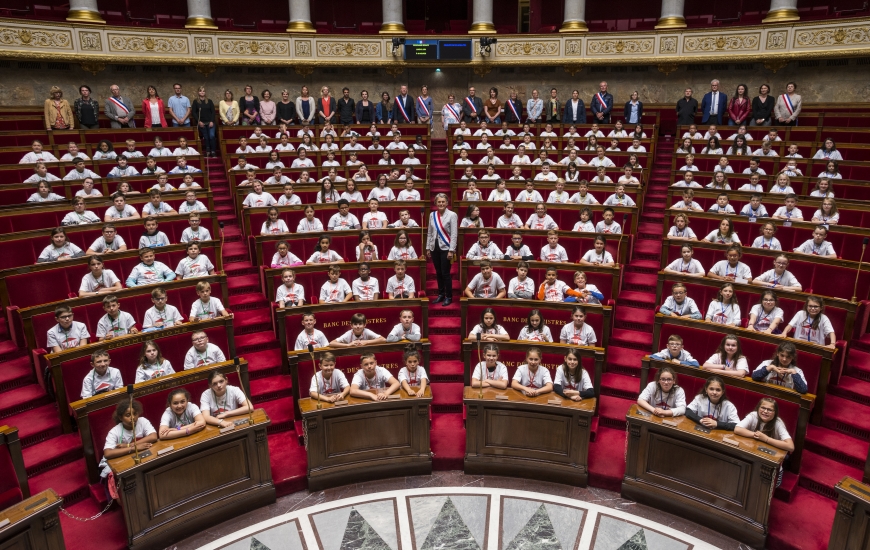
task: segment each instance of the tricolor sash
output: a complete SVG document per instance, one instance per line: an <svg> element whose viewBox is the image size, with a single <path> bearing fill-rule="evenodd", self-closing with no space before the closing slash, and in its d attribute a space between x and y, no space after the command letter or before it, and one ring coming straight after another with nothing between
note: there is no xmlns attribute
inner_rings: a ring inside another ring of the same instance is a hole
<svg viewBox="0 0 870 550"><path fill-rule="evenodd" d="M444 226L439 212L437 210L432 213L433 224L436 230L436 233L438 237L445 245L450 246L450 235L446 230Z"/></svg>
<svg viewBox="0 0 870 550"><path fill-rule="evenodd" d="M472 100L468 96L464 99L469 106L472 112L477 113L477 110Z"/></svg>
<svg viewBox="0 0 870 550"><path fill-rule="evenodd" d="M425 111L425 116L429 117L432 115L431 114L429 110L426 106L424 100L419 96L418 95L417 99L421 108Z"/></svg>
<svg viewBox="0 0 870 550"><path fill-rule="evenodd" d="M517 121L520 121L520 117L512 101L508 99L507 103L511 110Z"/></svg>
<svg viewBox="0 0 870 550"><path fill-rule="evenodd" d="M108 97L108 101L112 102L113 104L123 111L123 113L128 114L130 111L122 102L117 99L113 97Z"/></svg>
<svg viewBox="0 0 870 550"><path fill-rule="evenodd" d="M790 116L794 114L794 107L792 102L788 94L782 94L782 98L786 108L789 112Z"/></svg>
<svg viewBox="0 0 870 550"><path fill-rule="evenodd" d="M453 115L456 121L460 121L461 117L458 110L452 105L450 104L446 104L446 107L448 107Z"/></svg>
<svg viewBox="0 0 870 550"><path fill-rule="evenodd" d="M601 93L599 92L600 93L596 93L596 97L603 108L607 109L607 105Z"/></svg>
<svg viewBox="0 0 870 550"><path fill-rule="evenodd" d="M406 122L410 122L410 119L407 113L403 104L403 101L401 97L400 97L396 99L396 104L399 108Z"/></svg>

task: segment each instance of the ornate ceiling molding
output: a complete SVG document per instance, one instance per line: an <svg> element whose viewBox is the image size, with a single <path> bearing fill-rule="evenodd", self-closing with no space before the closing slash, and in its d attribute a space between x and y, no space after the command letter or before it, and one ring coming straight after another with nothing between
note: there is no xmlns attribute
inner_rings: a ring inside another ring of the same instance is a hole
<svg viewBox="0 0 870 550"><path fill-rule="evenodd" d="M156 63L200 66L213 65L297 66L301 60L305 66L353 66L362 60L371 67L417 67L434 65L426 62L406 63L398 56L393 56L390 41L373 35L306 35L208 31L210 30L79 26L66 22L46 22L0 18L0 59L63 61L79 63ZM484 58L476 50L471 62L439 62L438 66L470 66L482 75L496 66L539 66L561 57L580 66L645 64L667 67L667 73L680 64L728 61L782 63L798 59L870 56L870 18L775 24L763 26L622 33L592 33L581 35L500 35L498 45ZM471 38L467 35L438 38Z"/></svg>

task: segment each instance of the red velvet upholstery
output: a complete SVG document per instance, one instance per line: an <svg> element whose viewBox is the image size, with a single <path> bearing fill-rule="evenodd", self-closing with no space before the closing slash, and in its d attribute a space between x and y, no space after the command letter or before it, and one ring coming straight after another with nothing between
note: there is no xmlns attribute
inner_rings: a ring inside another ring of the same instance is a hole
<svg viewBox="0 0 870 550"><path fill-rule="evenodd" d="M24 155L23 151L21 154L15 153L18 158L9 163L13 166L4 166L0 171L0 185L21 183L31 176L35 174L35 165L19 165L18 163ZM58 177L63 175L58 167L57 163L47 163L48 172Z"/></svg>
<svg viewBox="0 0 870 550"><path fill-rule="evenodd" d="M282 240L288 240L291 252L305 262L319 247L319 240L322 233L300 234L267 236L257 240L255 246L260 247L255 257L262 258L261 265L268 267L276 250L277 243ZM359 243L359 231L348 231L336 232L327 232L332 239L330 249L335 251L347 262L356 262L356 250ZM398 229L376 230L371 232L371 241L377 247L380 260L385 260L393 246ZM420 227L405 230L418 256L425 256ZM419 219L419 212L412 212L412 219ZM249 237L253 243L255 237ZM259 233L259 225L256 232ZM296 231L294 226L291 230Z"/></svg>
<svg viewBox="0 0 870 550"><path fill-rule="evenodd" d="M703 330L703 328L687 327L672 325L662 326L659 342L653 344L657 352L667 347L667 340L670 335L676 334L682 337L686 348L698 362L702 363L713 354L724 336L722 333ZM746 338L741 338L742 351L748 360L750 371L754 370L761 362L772 358L778 345ZM805 374L809 393L815 393L819 380L822 360L821 356L805 353L798 350L797 364ZM686 390L688 396L690 391Z"/></svg>
<svg viewBox="0 0 870 550"><path fill-rule="evenodd" d="M855 269L813 262L811 257L806 260L791 258L789 269L801 283L805 291L809 289L822 295L851 300L856 274ZM742 261L750 267L754 277L770 269L772 259L769 254L754 254L752 248L744 247ZM707 271L717 262L724 259L724 250L696 247L693 255ZM863 270L859 277L857 296L866 296L870 288L870 274ZM667 255L668 263L680 257L680 244L670 240L662 253Z"/></svg>
<svg viewBox="0 0 870 550"><path fill-rule="evenodd" d="M0 511L19 502L24 498L20 488L17 475L7 445L0 445Z"/></svg>
<svg viewBox="0 0 870 550"><path fill-rule="evenodd" d="M497 318L497 323L503 326L511 338L515 339L526 324L529 313L532 309L539 309L551 331L554 341L558 342L561 329L565 324L571 322L571 309L560 303L558 307L553 307L547 302L522 302L505 300L504 305L494 308ZM604 331L604 318L599 307L590 305L586 310L586 321L594 330L600 347L602 343ZM462 335L463 338L467 337L474 325L480 322L482 312L487 306L478 304L475 300L469 300L466 319L466 333Z"/></svg>
<svg viewBox="0 0 870 550"><path fill-rule="evenodd" d="M184 370L184 356L191 347L191 335L195 330L195 326L187 325L187 331L167 336L161 330L152 333L159 345L164 358L169 361L177 372ZM92 369L89 356L64 361L61 366L64 382L64 391L68 404L81 399L82 382L87 374ZM125 383L132 383L135 379L135 373L142 348L141 343L110 350L111 365L121 371L122 379ZM223 326L205 329L209 342L219 347L227 357L231 357L227 331ZM150 409L146 406L146 412Z"/></svg>
<svg viewBox="0 0 870 550"><path fill-rule="evenodd" d="M0 242L0 270L34 264L39 255L45 247L51 243L49 230L45 230L44 235ZM67 231L67 239L85 251L98 238L102 235L101 224L93 224L93 227L80 231ZM161 220L158 225L158 229L166 234L171 243L180 243L183 230L189 227L188 219L176 219L174 220ZM129 249L135 249L144 230L142 225L116 225L117 234L123 238ZM177 264L172 264L173 269ZM116 275L121 276L117 271Z"/></svg>
<svg viewBox="0 0 870 550"><path fill-rule="evenodd" d="M105 441L110 430L115 427L117 423L113 422L112 417L116 405L111 405L88 414L88 420L95 457L97 463L102 460ZM161 415L166 409L169 390L164 390L135 398L142 403L144 412L143 417L148 419L158 432ZM199 407L202 392L208 389L207 376L207 369L200 380L183 386L191 395L191 402ZM226 374L229 384L239 387L240 385L238 377L234 371ZM172 366L180 370L176 364Z"/></svg>
<svg viewBox="0 0 870 550"><path fill-rule="evenodd" d="M36 190L34 186L29 184L9 185L4 185L0 184L0 206L4 206L20 204L25 204L27 200ZM53 191L59 195L63 195L63 188L58 188Z"/></svg>

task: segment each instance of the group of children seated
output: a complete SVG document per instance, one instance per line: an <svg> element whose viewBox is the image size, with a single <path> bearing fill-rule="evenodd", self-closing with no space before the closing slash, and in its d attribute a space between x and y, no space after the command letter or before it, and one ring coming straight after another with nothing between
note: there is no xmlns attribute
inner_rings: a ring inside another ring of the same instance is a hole
<svg viewBox="0 0 870 550"><path fill-rule="evenodd" d="M295 351L328 347L339 348L356 347L381 344L388 342L407 342L412 343L419 342L422 337L422 332L419 326L414 321L413 311L409 309L400 310L399 321L388 334L386 338L374 332L366 327L367 321L366 316L361 313L354 313L351 318L351 329L332 341L327 340L323 332L315 328L316 324L316 318L314 313L309 311L303 312L301 322L303 329L297 337L294 346Z"/></svg>
<svg viewBox="0 0 870 550"><path fill-rule="evenodd" d="M737 302L734 284L727 282L721 286L716 298L711 301L704 315L693 299L687 295L687 287L681 283L675 283L672 287L672 293L658 309L661 314L672 317L681 317L736 327L744 327L748 330L787 337L794 330L792 338L821 346L834 347L837 340L831 321L824 313L825 303L822 297L811 295L807 297L803 309L795 313L787 324L783 325L785 314L779 306L779 301L775 292L768 290L763 291L758 303L754 305L748 313L745 319ZM775 269L754 280L755 284L783 290L795 290L801 288L793 276L786 270L787 260L783 255L776 258Z"/></svg>
<svg viewBox="0 0 870 550"><path fill-rule="evenodd" d="M692 154L696 152L693 142L700 140L706 143L700 151L701 154L710 155L773 157L779 157L772 144L783 141L776 128L770 128L761 140L761 147L753 149L749 146L749 142L758 140L748 133L746 125L741 124L733 134L724 139L715 125L710 125L703 135L693 123L682 136L680 144L676 150L676 154ZM811 159L839 161L844 160L833 139L828 137L813 155ZM784 158L803 159L798 144L790 143ZM732 143L725 152L722 142Z"/></svg>
<svg viewBox="0 0 870 550"><path fill-rule="evenodd" d="M98 349L91 354L91 368L82 382L81 398L86 399L103 393L125 387L120 370L111 366L111 354L105 349ZM149 339L143 345L136 371L134 383L139 383L175 373L176 371L168 360L164 358L157 342ZM183 371L226 361L226 357L219 347L210 343L205 332L197 331L191 335L192 345L183 358ZM57 334L59 339L64 334Z"/></svg>
<svg viewBox="0 0 870 550"><path fill-rule="evenodd" d="M154 305L146 311L141 324L130 314L122 310L120 301L115 294L107 294L102 300L102 305L105 315L99 320L96 328L95 341L101 341L136 333L155 331L176 326L185 322L197 322L230 315L218 298L211 296L211 287L208 282L202 281L196 284L196 292L199 298L192 303L189 315L185 318L176 307L167 303L167 292L160 286L151 291L151 300ZM54 353L91 344L91 334L85 324L74 320L74 311L69 305L61 304L55 308L55 317L57 324L48 330L46 348ZM91 263L100 270L93 269L91 274L86 275L80 295L97 295L120 290L120 283L110 270L103 270L99 257L94 256Z"/></svg>
<svg viewBox="0 0 870 550"><path fill-rule="evenodd" d="M389 278L382 294L380 284L377 278L371 276L371 268L368 261L362 261L358 267L358 277L349 285L345 279L341 277L341 267L331 262L327 269L327 279L321 287L317 299L319 303L340 303L352 301L369 301L383 299L407 299L416 297L417 286L413 278L408 275L405 259L396 258L394 264L395 275ZM296 275L293 269L284 268L281 273L282 284L277 287L275 301L280 308L286 308L303 306L306 302L306 292L302 285L296 282ZM286 247L286 242L281 241L278 256Z"/></svg>

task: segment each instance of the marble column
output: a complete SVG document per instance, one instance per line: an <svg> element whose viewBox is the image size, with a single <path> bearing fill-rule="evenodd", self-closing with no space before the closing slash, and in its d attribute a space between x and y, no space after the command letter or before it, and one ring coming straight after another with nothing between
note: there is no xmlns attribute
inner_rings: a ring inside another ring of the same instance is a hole
<svg viewBox="0 0 870 550"><path fill-rule="evenodd" d="M684 8L685 0L662 0L661 15L655 28L658 29L672 29L683 28L687 27L684 16Z"/></svg>
<svg viewBox="0 0 870 550"><path fill-rule="evenodd" d="M589 31L585 19L585 0L565 0L564 5L564 14L563 23L560 29L561 33L582 32Z"/></svg>
<svg viewBox="0 0 870 550"><path fill-rule="evenodd" d="M71 0L67 18L67 20L79 23L85 23L106 24L105 20L103 20L98 11L97 0Z"/></svg>
<svg viewBox="0 0 870 550"><path fill-rule="evenodd" d="M797 0L771 0L770 9L762 23L777 23L798 21L800 18L797 8Z"/></svg>
<svg viewBox="0 0 870 550"><path fill-rule="evenodd" d="M185 28L210 29L217 29L211 14L210 0L187 0L188 12Z"/></svg>
<svg viewBox="0 0 870 550"><path fill-rule="evenodd" d="M473 21L468 33L471 34L495 34L496 30L493 23L493 0L473 0Z"/></svg>
<svg viewBox="0 0 870 550"><path fill-rule="evenodd" d="M382 0L382 25L379 32L381 34L408 34L403 22L403 4L402 0Z"/></svg>
<svg viewBox="0 0 870 550"><path fill-rule="evenodd" d="M316 31L311 21L310 8L310 0L289 0L289 23L287 28L287 32L300 33L315 33Z"/></svg>

